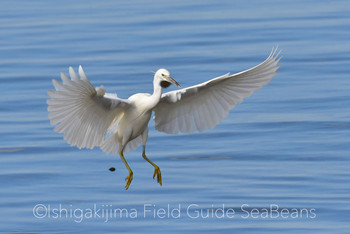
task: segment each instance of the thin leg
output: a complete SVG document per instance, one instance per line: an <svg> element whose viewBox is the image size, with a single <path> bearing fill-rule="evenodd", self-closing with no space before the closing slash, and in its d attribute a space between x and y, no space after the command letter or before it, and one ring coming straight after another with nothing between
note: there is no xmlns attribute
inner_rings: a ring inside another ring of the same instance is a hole
<svg viewBox="0 0 350 234"><path fill-rule="evenodd" d="M160 168L154 163L150 160L148 158L145 153L145 145L143 145L143 151L142 155L145 160L149 162L153 167L154 165L155 171L154 169L153 180L157 174L157 181L161 186L162 184L162 180Z"/></svg>
<svg viewBox="0 0 350 234"><path fill-rule="evenodd" d="M161 185L162 185L162 181L161 172L158 166L150 160L148 158L145 153L145 146L147 142L148 134L148 126L142 134L143 147L143 151L142 155L145 160L149 162L153 167L154 165L155 170L153 176L153 180L157 174L157 182Z"/></svg>
<svg viewBox="0 0 350 234"><path fill-rule="evenodd" d="M130 185L132 180L133 180L133 172L129 166L125 159L122 150L120 153L120 157L124 163L127 168L129 172L129 174L126 178L125 180L127 180L126 187L125 185L126 190L128 189Z"/></svg>

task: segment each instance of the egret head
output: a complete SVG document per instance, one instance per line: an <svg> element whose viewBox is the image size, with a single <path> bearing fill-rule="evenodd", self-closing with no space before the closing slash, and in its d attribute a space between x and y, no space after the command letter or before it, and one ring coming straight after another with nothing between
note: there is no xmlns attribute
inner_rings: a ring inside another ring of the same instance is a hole
<svg viewBox="0 0 350 234"><path fill-rule="evenodd" d="M163 69L159 69L155 74L155 78L159 80L160 82L160 86L164 88L170 87L171 83L177 86L177 87L181 87L170 75L169 71L165 69L161 68Z"/></svg>

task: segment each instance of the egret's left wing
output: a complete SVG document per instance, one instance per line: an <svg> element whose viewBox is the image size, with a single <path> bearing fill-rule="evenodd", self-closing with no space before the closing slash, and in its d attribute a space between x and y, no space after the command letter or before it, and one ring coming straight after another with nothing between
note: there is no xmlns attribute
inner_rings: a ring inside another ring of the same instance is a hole
<svg viewBox="0 0 350 234"><path fill-rule="evenodd" d="M48 93L51 97L47 100L50 122L53 125L57 125L54 130L64 134L64 139L71 145L80 148L93 148L102 144L108 129L116 124L125 111L130 105L129 100L121 99L115 95L106 93L103 86L95 89L86 76L80 65L79 70L80 79L71 66L69 69L70 79L63 73L61 73L62 84L53 78L53 84L56 90L49 90Z"/></svg>
<svg viewBox="0 0 350 234"><path fill-rule="evenodd" d="M166 133L175 134L179 132L187 133L197 131L201 131L215 127L222 119L228 115L230 109L242 102L243 98L250 96L256 90L269 83L279 67L278 65L279 59L277 49L272 51L269 57L262 63L248 70L232 75L227 74L213 79L198 85L183 89L163 94L159 103L154 109L155 129Z"/></svg>

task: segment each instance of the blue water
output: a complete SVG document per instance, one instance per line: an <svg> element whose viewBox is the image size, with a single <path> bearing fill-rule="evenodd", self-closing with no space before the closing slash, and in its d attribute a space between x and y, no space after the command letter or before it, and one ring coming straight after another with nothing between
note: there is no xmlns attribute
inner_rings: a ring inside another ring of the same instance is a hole
<svg viewBox="0 0 350 234"><path fill-rule="evenodd" d="M88 232L159 232L243 232L346 233L350 227L350 91L350 5L348 1L196 1L84 1L33 1L5 0L1 2L0 15L0 232L63 232L67 233ZM238 72L256 65L266 58L272 47L277 45L283 50L280 71L271 83L234 108L226 119L213 130L193 134L167 135L156 131L152 120L147 147L148 156L162 169L163 181L162 188L152 179L153 169L141 156L141 149L129 153L126 158L134 172L134 179L128 191L124 189L127 171L119 157L104 154L101 150L79 150L68 145L49 123L46 102L48 89L52 89L51 78L58 78L61 71L67 72L70 65L76 68L81 64L94 86L105 85L108 92L117 92L123 99L137 92L152 92L152 72L161 67L166 67L184 88L229 72ZM116 168L115 173L107 170L112 166Z"/></svg>

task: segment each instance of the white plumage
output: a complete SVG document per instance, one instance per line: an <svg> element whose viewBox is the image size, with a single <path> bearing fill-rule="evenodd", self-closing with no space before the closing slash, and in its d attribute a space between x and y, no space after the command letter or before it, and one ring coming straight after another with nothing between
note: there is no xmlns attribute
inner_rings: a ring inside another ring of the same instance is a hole
<svg viewBox="0 0 350 234"><path fill-rule="evenodd" d="M143 157L155 167L154 178L157 174L157 181L162 184L160 169L146 157L145 150L148 134L148 123L154 110L155 128L160 131L171 134L201 131L215 127L229 112L235 105L241 103L244 98L249 96L256 90L269 83L279 67L278 63L280 59L276 48L265 61L250 69L233 75L227 74L194 86L162 94L162 87L167 87L172 83L180 87L176 81L172 79L169 72L165 69L159 69L154 76L154 94L136 94L126 99L119 98L114 94L107 94L104 86L94 88L87 78L81 66L79 66L79 78L71 66L69 70L70 80L65 74L61 73L62 84L53 78L54 91L47 91L50 97L47 101L50 121L52 125L57 125L54 130L64 134L64 139L71 145L80 148L93 148L97 146L107 153L119 154L129 171L126 187L128 190L133 174L124 157L123 153L135 149L143 142ZM111 136L106 139L107 131L111 132Z"/></svg>

